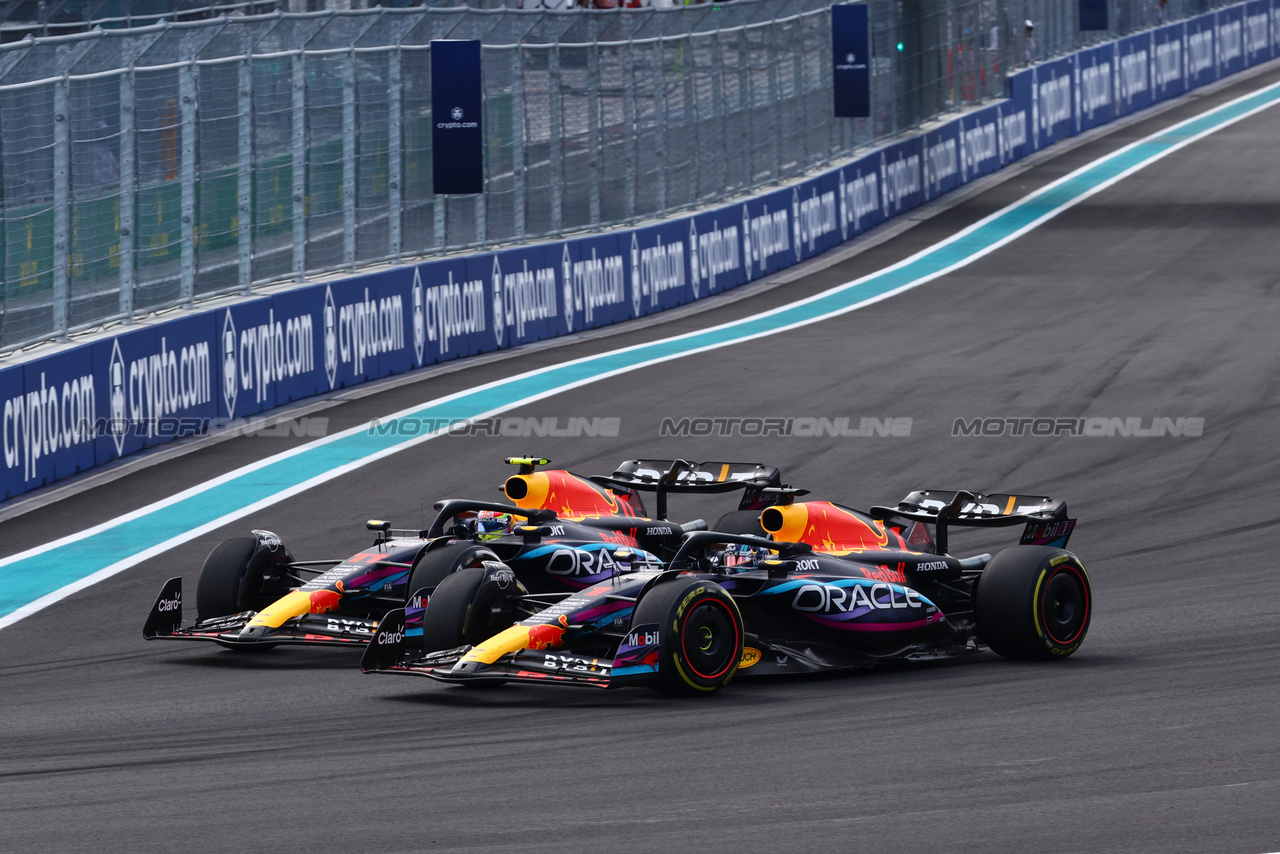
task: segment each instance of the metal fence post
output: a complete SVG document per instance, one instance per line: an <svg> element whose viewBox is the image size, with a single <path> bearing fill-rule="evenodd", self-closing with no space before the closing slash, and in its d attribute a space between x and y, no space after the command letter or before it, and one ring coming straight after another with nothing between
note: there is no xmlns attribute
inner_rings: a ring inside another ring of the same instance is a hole
<svg viewBox="0 0 1280 854"><path fill-rule="evenodd" d="M197 66L193 60L179 69L179 85L182 149L181 180L180 253L180 292L182 303L190 308L194 303L196 231L195 222L195 186L196 176L195 163L196 149L195 130Z"/></svg>
<svg viewBox="0 0 1280 854"><path fill-rule="evenodd" d="M132 323L134 303L133 297L134 275L134 224L136 197L135 158L135 100L134 77L132 69L127 69L120 79L120 142L119 171L120 191L118 215L119 219L119 290L118 299L119 311L126 323Z"/></svg>
<svg viewBox="0 0 1280 854"><path fill-rule="evenodd" d="M253 228L252 215L252 150L253 128L252 101L252 58L246 56L239 65L238 112L238 147L237 212L238 282L244 295L252 291Z"/></svg>
<svg viewBox="0 0 1280 854"><path fill-rule="evenodd" d="M292 135L292 270L295 281L302 281L305 277L306 241L306 128L305 57L301 51L292 56Z"/></svg>
<svg viewBox="0 0 1280 854"><path fill-rule="evenodd" d="M773 118L772 127L782 128L782 110L780 100L780 87L778 72L777 27L773 26L766 29L765 34L768 56L768 96ZM772 162L770 170L771 179L775 181L780 178L782 133L773 133L772 138Z"/></svg>
<svg viewBox="0 0 1280 854"><path fill-rule="evenodd" d="M548 59L549 101L549 129L550 147L549 156L553 182L552 195L550 200L551 232L556 236L563 234L564 148L561 136L561 115L560 90L561 80L559 68L559 39L550 47Z"/></svg>
<svg viewBox="0 0 1280 854"><path fill-rule="evenodd" d="M662 168L665 161L667 140L666 133L665 83L664 74L664 39L660 37L654 40L654 81L655 161L659 165L657 178L656 197L655 201L658 215L665 214L667 207L667 189L666 170Z"/></svg>
<svg viewBox="0 0 1280 854"><path fill-rule="evenodd" d="M482 246L487 246L487 188L489 183L488 168L488 158L484 157L482 152L482 192L474 196L475 241ZM481 123L482 133L486 131L489 126L489 114L487 93L482 88L481 109ZM484 48L482 43L481 49L483 65Z"/></svg>
<svg viewBox="0 0 1280 854"><path fill-rule="evenodd" d="M593 42L587 53L588 138L589 158L588 164L589 170L589 221L591 229L599 229L601 222L600 114L599 95L599 50L593 37Z"/></svg>
<svg viewBox="0 0 1280 854"><path fill-rule="evenodd" d="M388 230L390 256L396 261L402 260L402 128L401 66L402 50L397 44L389 59L388 74L389 89L388 116L388 156L389 178Z"/></svg>
<svg viewBox="0 0 1280 854"><path fill-rule="evenodd" d="M343 138L343 175L342 196L343 218L343 258L345 269L354 270L356 257L356 219L355 200L356 168L355 159L357 155L356 142L355 71L354 51L353 47L348 54L343 76L342 128Z"/></svg>
<svg viewBox="0 0 1280 854"><path fill-rule="evenodd" d="M808 99L808 87L805 64L803 28L797 24L795 39L800 44L791 51L794 65L795 95L799 100L803 123L804 132L802 136L805 144L803 156L798 163L801 172L807 164L814 161L812 148L813 132L813 125L810 119Z"/></svg>
<svg viewBox="0 0 1280 854"><path fill-rule="evenodd" d="M634 40L629 37L624 56L623 126L624 130L624 215L627 222L634 221L636 213L636 160L638 153L636 133L632 132L636 127L635 103Z"/></svg>
<svg viewBox="0 0 1280 854"><path fill-rule="evenodd" d="M53 302L53 332L58 340L66 340L69 313L69 290L68 283L69 261L70 163L70 135L68 109L68 79L65 75L56 81L54 88L53 169L54 206L53 211L53 268L52 272Z"/></svg>
<svg viewBox="0 0 1280 854"><path fill-rule="evenodd" d="M514 177L513 188L513 226L514 236L517 241L522 241L526 235L526 210L525 135L523 55L523 43L515 47L513 62L513 71L515 80L512 87L512 111L513 141L512 156Z"/></svg>
<svg viewBox="0 0 1280 854"><path fill-rule="evenodd" d="M723 47L720 28L718 26L712 38L712 102L715 115L718 119L718 139L711 150L718 152L727 152L727 112L725 108L724 92ZM719 164L719 184L722 190L728 190L728 166L726 158L722 155L715 158L714 162Z"/></svg>
<svg viewBox="0 0 1280 854"><path fill-rule="evenodd" d="M692 142L690 156L692 164L692 174L689 179L692 189L689 200L696 206L697 201L700 196L701 164L705 150L702 145L701 124L701 113L696 95L695 79L697 74L697 68L693 34L687 31L683 37L681 64L683 91L682 102L683 106L684 122L688 125ZM687 203L682 199L682 205Z"/></svg>

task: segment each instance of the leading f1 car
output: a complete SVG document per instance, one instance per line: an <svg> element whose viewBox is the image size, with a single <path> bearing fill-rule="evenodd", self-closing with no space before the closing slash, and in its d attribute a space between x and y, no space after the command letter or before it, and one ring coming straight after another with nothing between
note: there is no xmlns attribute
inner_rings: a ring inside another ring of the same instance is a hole
<svg viewBox="0 0 1280 854"><path fill-rule="evenodd" d="M1040 497L915 491L895 507L874 507L868 514L828 502L781 503L763 509L758 522L774 538L709 531L689 532L668 564L658 565L638 554L617 552L618 571L588 588L562 593L531 592L508 565L496 560L452 574L438 585L423 614L421 644L406 641L403 610L389 612L361 659L364 672L422 676L453 684L508 681L612 688L643 684L669 694L704 694L722 689L737 675L798 673L866 667L887 659L917 660L967 655L989 648L1004 656L1025 659L1064 659L1078 650L1090 623L1093 594L1081 560L1064 548L1075 523L1063 503ZM1023 524L1021 543L998 553L959 558L948 553L948 533L954 526L991 527Z"/></svg>

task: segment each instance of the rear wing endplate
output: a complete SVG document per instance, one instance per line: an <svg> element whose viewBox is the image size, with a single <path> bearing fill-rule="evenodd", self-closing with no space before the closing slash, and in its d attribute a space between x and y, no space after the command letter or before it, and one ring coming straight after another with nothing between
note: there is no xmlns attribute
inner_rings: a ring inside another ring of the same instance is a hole
<svg viewBox="0 0 1280 854"><path fill-rule="evenodd" d="M1043 496L1000 494L985 495L966 491L918 490L912 492L895 507L877 506L870 508L870 515L877 519L898 518L936 524L936 547L939 554L947 554L947 527L952 526L979 527L1003 527L1021 524L1025 526L1021 544L1040 544L1064 547L1076 520L1068 518L1066 502Z"/></svg>
<svg viewBox="0 0 1280 854"><path fill-rule="evenodd" d="M656 492L657 518L666 519L666 494L673 491L688 494L715 494L744 490L744 495L740 505L749 506L758 499L765 489L777 489L783 487L779 468L757 463L711 461L696 463L685 460L635 460L622 462L612 475L591 476L591 480L602 485Z"/></svg>

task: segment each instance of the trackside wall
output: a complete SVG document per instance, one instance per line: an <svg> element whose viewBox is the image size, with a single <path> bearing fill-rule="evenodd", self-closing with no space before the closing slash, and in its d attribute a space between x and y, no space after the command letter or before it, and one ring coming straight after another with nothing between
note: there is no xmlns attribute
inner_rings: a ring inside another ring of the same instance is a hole
<svg viewBox="0 0 1280 854"><path fill-rule="evenodd" d="M906 211L1048 145L1280 55L1280 0L1255 0L1039 64L1010 77L1008 98L779 190L658 224L462 257L445 258L296 289L146 325L0 369L0 498L6 499L134 453L302 399L439 362L511 347L645 316L739 286L820 254Z"/></svg>

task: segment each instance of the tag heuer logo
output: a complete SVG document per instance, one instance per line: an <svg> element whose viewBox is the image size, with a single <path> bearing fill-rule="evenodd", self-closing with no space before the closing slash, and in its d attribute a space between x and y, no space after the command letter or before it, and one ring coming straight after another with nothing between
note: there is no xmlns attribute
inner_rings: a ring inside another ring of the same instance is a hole
<svg viewBox="0 0 1280 854"><path fill-rule="evenodd" d="M633 316L637 317L641 315L641 273L640 254L637 237L633 232L631 244L631 296L633 311Z"/></svg>
<svg viewBox="0 0 1280 854"><path fill-rule="evenodd" d="M575 310L583 309L582 305L575 304L574 288L572 278L572 263L567 243L565 243L562 255L562 265L563 285L562 289L564 305L564 312L567 331L572 331Z"/></svg>
<svg viewBox="0 0 1280 854"><path fill-rule="evenodd" d="M459 107L454 107L451 112L451 116L454 121L458 121L462 119L464 115L464 111Z"/></svg>
<svg viewBox="0 0 1280 854"><path fill-rule="evenodd" d="M494 329L497 346L501 347L503 343L505 324L502 284L502 271L498 260L495 255L492 274L492 288Z"/></svg>
<svg viewBox="0 0 1280 854"><path fill-rule="evenodd" d="M424 291L421 278L420 269L415 267L412 290L413 308L413 338L416 358L419 366L423 365L423 359L426 335L425 324Z"/></svg>
<svg viewBox="0 0 1280 854"><path fill-rule="evenodd" d="M695 219L690 219L689 241L690 279L694 299L698 299L700 295L700 277L701 269L698 246L698 238Z"/></svg>
<svg viewBox="0 0 1280 854"><path fill-rule="evenodd" d="M225 316L222 334L222 357L223 363L224 397L228 418L234 418L239 381L236 358L236 331L231 311L227 310Z"/></svg>
<svg viewBox="0 0 1280 854"><path fill-rule="evenodd" d="M326 287L325 300L323 310L325 361L326 375L331 389L334 387L338 365L337 340L337 313L330 287Z"/></svg>
<svg viewBox="0 0 1280 854"><path fill-rule="evenodd" d="M109 392L110 420L109 427L118 455L122 455L125 435L127 428L127 417L125 407L125 395L124 364L118 340L113 341L113 349L109 365Z"/></svg>

